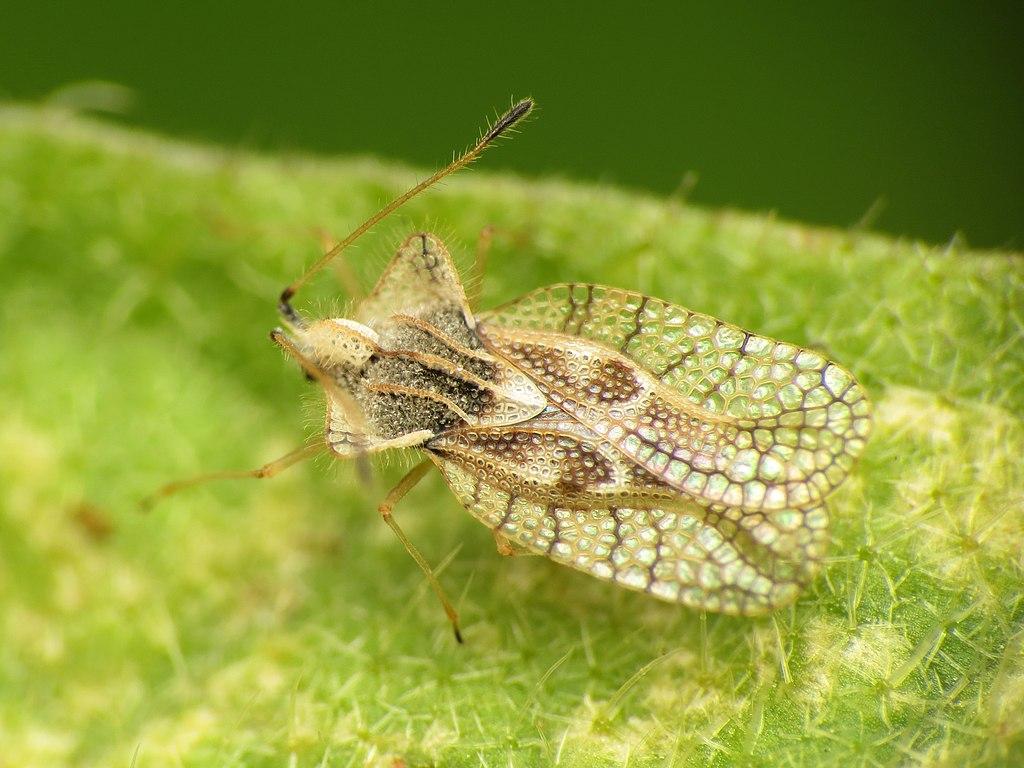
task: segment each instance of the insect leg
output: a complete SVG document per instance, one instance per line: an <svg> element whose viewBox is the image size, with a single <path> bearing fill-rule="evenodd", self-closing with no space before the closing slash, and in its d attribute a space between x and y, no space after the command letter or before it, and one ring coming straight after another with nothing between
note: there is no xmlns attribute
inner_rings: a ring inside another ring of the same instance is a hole
<svg viewBox="0 0 1024 768"><path fill-rule="evenodd" d="M468 299L471 309L476 310L482 293L488 256L492 246L495 229L493 225L486 225L479 233L475 251L473 281Z"/></svg>
<svg viewBox="0 0 1024 768"><path fill-rule="evenodd" d="M423 572L441 603L448 619L452 625L457 642L463 643L458 621L458 615L436 577L431 567L402 530L392 516L393 508L425 475L431 466L430 460L424 460L409 471L387 495L377 508L384 521L396 535Z"/></svg>
<svg viewBox="0 0 1024 768"><path fill-rule="evenodd" d="M342 258L335 263L334 270L350 300L357 303L364 299L364 292L354 271L348 260ZM323 253L331 252L339 243L326 230L317 230Z"/></svg>
<svg viewBox="0 0 1024 768"><path fill-rule="evenodd" d="M259 479L270 478L291 466L324 451L326 446L322 444L313 444L295 450L254 470L231 470L208 473L166 484L139 502L140 506L143 510L148 510L160 499L191 487L213 481L232 479L244 479L248 478Z"/></svg>
<svg viewBox="0 0 1024 768"><path fill-rule="evenodd" d="M360 408L351 395L340 387L334 380L300 352L293 342L278 328L270 333L271 340L297 361L309 378L321 383L327 393L344 413L350 425L365 435L365 426ZM356 454L357 473L364 483L368 484L371 474L371 470L365 451L359 449ZM360 440L354 440L355 448L360 449L365 447Z"/></svg>
<svg viewBox="0 0 1024 768"><path fill-rule="evenodd" d="M496 531L492 530L492 532L498 554L504 557L511 557L515 556L516 552L511 543L507 538Z"/></svg>
<svg viewBox="0 0 1024 768"><path fill-rule="evenodd" d="M492 529L492 533L498 554L504 557L515 557L520 556L533 555L534 553L524 548L517 545L496 530Z"/></svg>

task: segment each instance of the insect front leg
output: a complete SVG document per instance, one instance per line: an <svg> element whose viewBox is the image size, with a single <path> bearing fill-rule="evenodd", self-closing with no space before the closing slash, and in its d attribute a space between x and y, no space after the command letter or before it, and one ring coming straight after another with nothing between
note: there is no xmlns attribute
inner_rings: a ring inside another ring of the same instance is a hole
<svg viewBox="0 0 1024 768"><path fill-rule="evenodd" d="M429 564L409 539L392 516L393 508L426 474L432 464L429 460L424 460L409 471L387 495L378 507L378 511L384 521L396 535L423 572L441 603L446 615L452 626L456 640L460 644L464 642L460 631L457 613Z"/></svg>
<svg viewBox="0 0 1024 768"><path fill-rule="evenodd" d="M272 477L292 466L325 450L326 446L322 444L313 444L295 450L277 459L252 470L231 470L208 473L189 478L168 483L140 501L140 506L145 510L150 509L158 500L190 487L214 481L233 479L264 479Z"/></svg>

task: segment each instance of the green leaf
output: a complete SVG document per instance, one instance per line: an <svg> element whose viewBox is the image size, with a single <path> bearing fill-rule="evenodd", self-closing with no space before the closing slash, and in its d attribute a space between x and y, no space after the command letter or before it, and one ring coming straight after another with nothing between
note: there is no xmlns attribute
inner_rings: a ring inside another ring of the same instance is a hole
<svg viewBox="0 0 1024 768"><path fill-rule="evenodd" d="M1024 557L1024 297L1021 256L905 242L858 231L827 230L559 180L529 181L476 169L415 200L345 257L368 286L402 236L424 228L436 231L468 268L480 229L497 227L482 304L488 307L551 281L591 280L647 292L768 335L821 349L858 375L876 404L876 426L864 461L831 501L834 540L827 568L794 607L762 620L705 616L601 583L538 558L500 558L488 532L464 513L436 475L411 493L395 513L458 602L467 643L459 648L422 575L374 511L410 457L384 462L369 484L353 468L324 460L261 482L228 482L187 491L141 515L135 501L164 481L202 471L255 466L302 444L321 429L320 403L301 375L269 342L278 291L320 252L320 230L341 236L423 173L377 161L261 156L182 144L60 113L9 108L0 113L0 256L4 337L0 343L0 727L6 764L250 766L439 765L1011 765L1024 759ZM298 304L315 314L343 313L347 301L329 273Z"/></svg>

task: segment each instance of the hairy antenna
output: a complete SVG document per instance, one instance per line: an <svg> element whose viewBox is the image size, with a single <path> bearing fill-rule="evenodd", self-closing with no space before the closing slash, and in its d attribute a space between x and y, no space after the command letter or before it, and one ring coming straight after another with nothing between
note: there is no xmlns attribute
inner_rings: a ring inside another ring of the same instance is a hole
<svg viewBox="0 0 1024 768"><path fill-rule="evenodd" d="M301 319L291 305L291 299L308 281L353 242L388 215L417 195L446 177L473 162L496 139L517 124L530 113L534 106L533 99L527 98L516 103L489 128L473 146L450 163L387 204L322 256L300 277L283 290L280 297L278 307L283 317L294 323L301 324Z"/></svg>

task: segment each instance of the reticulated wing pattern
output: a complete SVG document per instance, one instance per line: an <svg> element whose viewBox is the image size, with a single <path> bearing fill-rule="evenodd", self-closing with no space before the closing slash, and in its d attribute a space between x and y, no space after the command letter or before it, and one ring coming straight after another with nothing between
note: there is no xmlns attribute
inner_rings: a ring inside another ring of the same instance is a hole
<svg viewBox="0 0 1024 768"><path fill-rule="evenodd" d="M702 503L718 503L748 509L782 509L816 504L843 480L864 447L870 428L870 406L861 388L848 372L815 352L760 336L723 322L641 294L593 285L558 285L538 290L482 316L477 330L488 347L532 375L550 399L671 486Z"/></svg>
<svg viewBox="0 0 1024 768"><path fill-rule="evenodd" d="M431 453L449 485L464 506L480 521L521 547L598 578L669 601L696 608L736 615L759 615L791 602L816 570L828 543L828 518L822 506L758 514L719 505L704 507L691 503L663 509L570 502L537 501L493 482L476 462Z"/></svg>
<svg viewBox="0 0 1024 768"><path fill-rule="evenodd" d="M373 325L383 322L396 313L422 314L436 308L461 307L466 305L465 294L456 269L447 250L438 238L427 233L418 233L406 239L382 274L373 290L356 308L355 319L362 323Z"/></svg>

